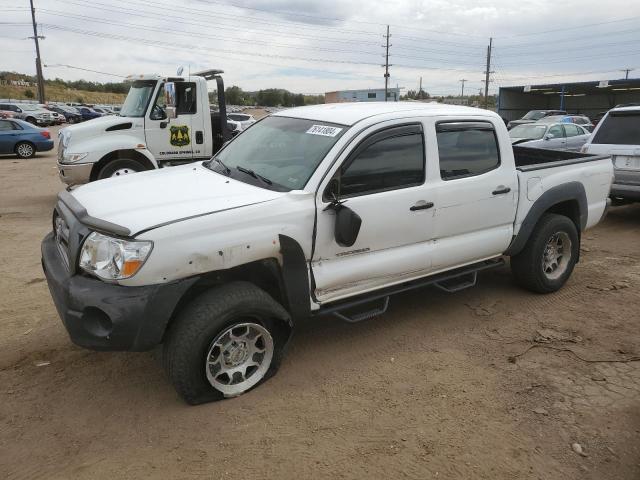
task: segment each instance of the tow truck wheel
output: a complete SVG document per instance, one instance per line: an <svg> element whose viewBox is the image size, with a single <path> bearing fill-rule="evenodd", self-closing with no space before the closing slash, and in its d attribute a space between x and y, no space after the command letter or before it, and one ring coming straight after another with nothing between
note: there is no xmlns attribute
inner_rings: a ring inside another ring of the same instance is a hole
<svg viewBox="0 0 640 480"><path fill-rule="evenodd" d="M102 179L127 175L145 170L144 166L140 163L134 160L128 159L117 159L109 162L101 168L96 179Z"/></svg>
<svg viewBox="0 0 640 480"><path fill-rule="evenodd" d="M554 214L545 214L538 222L527 243L522 251L511 258L511 269L516 282L521 286L529 290L539 293L549 293L554 292L561 288L570 276L577 261L579 250L579 237L575 224L566 216Z"/></svg>
<svg viewBox="0 0 640 480"><path fill-rule="evenodd" d="M263 290L248 282L233 282L205 292L196 298L180 312L168 332L164 347L163 361L166 372L178 393L190 404L198 404L238 396L257 386L276 373L283 354L283 349L289 336L288 315L284 308Z"/></svg>

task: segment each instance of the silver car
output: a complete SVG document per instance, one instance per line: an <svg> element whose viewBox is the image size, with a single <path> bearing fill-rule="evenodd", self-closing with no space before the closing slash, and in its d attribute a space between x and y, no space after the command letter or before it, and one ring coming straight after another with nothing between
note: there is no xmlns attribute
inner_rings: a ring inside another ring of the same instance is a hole
<svg viewBox="0 0 640 480"><path fill-rule="evenodd" d="M526 147L541 148L556 150L573 151L579 151L589 138L591 134L584 128L578 125L567 123L555 123L539 122L532 124L519 125L509 130L512 144Z"/></svg>

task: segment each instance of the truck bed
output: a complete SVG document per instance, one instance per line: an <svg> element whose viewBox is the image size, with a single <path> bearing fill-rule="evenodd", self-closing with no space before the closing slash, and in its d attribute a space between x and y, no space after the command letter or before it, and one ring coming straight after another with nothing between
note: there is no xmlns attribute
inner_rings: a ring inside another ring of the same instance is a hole
<svg viewBox="0 0 640 480"><path fill-rule="evenodd" d="M552 150L536 148L513 146L516 169L523 171L530 171L588 162L610 158L607 156L586 154L575 152Z"/></svg>

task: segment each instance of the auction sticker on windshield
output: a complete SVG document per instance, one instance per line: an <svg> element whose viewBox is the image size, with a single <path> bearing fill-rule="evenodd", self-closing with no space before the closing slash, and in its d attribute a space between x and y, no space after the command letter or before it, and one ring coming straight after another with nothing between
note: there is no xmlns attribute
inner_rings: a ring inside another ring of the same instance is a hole
<svg viewBox="0 0 640 480"><path fill-rule="evenodd" d="M330 126L318 125L313 125L305 132L308 134L326 136L330 137L334 137L342 131L342 128Z"/></svg>

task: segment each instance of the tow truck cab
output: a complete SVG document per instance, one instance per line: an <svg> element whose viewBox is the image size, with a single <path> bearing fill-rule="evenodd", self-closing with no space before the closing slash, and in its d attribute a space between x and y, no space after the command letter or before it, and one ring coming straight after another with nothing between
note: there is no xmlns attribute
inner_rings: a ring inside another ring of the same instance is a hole
<svg viewBox="0 0 640 480"><path fill-rule="evenodd" d="M58 168L61 180L69 185L83 184L94 180L210 158L234 135L227 123L225 95L221 70L207 70L186 76L166 77L158 75L140 75L127 77L131 87L118 116L108 116L62 129L59 134ZM207 84L210 79L216 82L219 111L210 112ZM170 83L175 91L175 103L172 107L174 115L167 115L165 88Z"/></svg>

